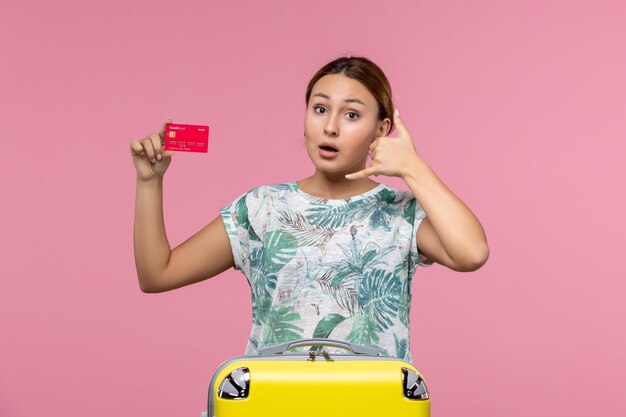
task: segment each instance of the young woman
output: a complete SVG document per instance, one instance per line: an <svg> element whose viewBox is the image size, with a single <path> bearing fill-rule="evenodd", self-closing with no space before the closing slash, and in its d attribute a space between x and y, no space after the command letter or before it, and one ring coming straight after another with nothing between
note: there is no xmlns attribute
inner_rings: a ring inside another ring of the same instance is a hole
<svg viewBox="0 0 626 417"><path fill-rule="evenodd" d="M307 151L315 170L310 177L289 183L260 186L244 194L222 209L220 215L201 230L172 251L167 240L162 213L162 179L171 161L172 152L163 150L163 129L131 143L131 153L137 172L137 186L134 237L135 258L140 287L144 292L163 292L207 279L233 267L242 271L252 288L253 324L245 354L254 354L260 347L303 338L326 337L378 348L385 354L411 361L409 342L409 315L412 277L416 267L437 263L457 271L472 271L481 267L488 259L488 246L483 228L467 206L453 194L416 152L412 139L394 108L388 80L377 65L364 57L343 57L326 64L311 79L306 92L305 134ZM404 180L410 191L402 191L374 181L369 176L397 176ZM397 137L388 136L395 124ZM368 155L372 158L370 167L366 168Z"/></svg>

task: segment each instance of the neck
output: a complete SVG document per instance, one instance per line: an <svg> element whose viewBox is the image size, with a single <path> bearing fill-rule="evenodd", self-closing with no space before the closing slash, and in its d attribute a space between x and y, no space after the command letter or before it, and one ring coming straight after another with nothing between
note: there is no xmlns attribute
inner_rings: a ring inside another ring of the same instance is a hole
<svg viewBox="0 0 626 417"><path fill-rule="evenodd" d="M342 176L335 176L330 174L317 171L311 176L298 182L298 186L306 193L328 199L342 199L352 197L366 192L376 187L378 183L367 178L363 178L355 180L349 180Z"/></svg>

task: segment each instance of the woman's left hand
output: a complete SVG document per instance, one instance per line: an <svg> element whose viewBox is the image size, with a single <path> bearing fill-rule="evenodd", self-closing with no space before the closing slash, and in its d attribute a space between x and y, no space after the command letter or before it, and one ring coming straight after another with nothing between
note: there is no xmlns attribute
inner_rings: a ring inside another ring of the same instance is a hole
<svg viewBox="0 0 626 417"><path fill-rule="evenodd" d="M346 175L347 179L356 179L380 175L403 177L410 167L415 164L416 159L419 159L412 139L401 120L397 110L394 113L394 121L398 134L397 138L388 136L378 137L371 143L370 148L371 163L370 167L358 172Z"/></svg>

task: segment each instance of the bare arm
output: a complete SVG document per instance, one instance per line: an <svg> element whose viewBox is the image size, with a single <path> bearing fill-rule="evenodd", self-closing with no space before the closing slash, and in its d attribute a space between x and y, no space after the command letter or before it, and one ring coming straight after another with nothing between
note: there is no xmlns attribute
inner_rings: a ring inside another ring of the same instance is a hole
<svg viewBox="0 0 626 417"><path fill-rule="evenodd" d="M489 252L485 233L479 221L471 211L436 175L419 156L410 166L403 178L428 216L423 220L418 229L416 235L417 245L421 253L430 259L457 271L473 271L481 267L487 260Z"/></svg>
<svg viewBox="0 0 626 417"><path fill-rule="evenodd" d="M489 250L484 230L477 218L465 204L443 183L421 157L417 154L411 137L396 111L393 116L398 133L398 138L385 136L376 138L369 147L372 158L371 167L346 176L349 180L380 174L399 177L404 180L428 216L421 223L416 233L417 244L419 251L431 260L457 271L473 271L481 267L488 260Z"/></svg>
<svg viewBox="0 0 626 417"><path fill-rule="evenodd" d="M204 280L219 274L234 265L229 240L220 216L174 249L170 248L165 229L163 211L163 177L170 163L173 152L164 151L162 147L165 124L160 133L153 132L141 141L131 141L131 153L137 172L134 230L134 249L135 261L140 288L145 292L163 292Z"/></svg>
<svg viewBox="0 0 626 417"><path fill-rule="evenodd" d="M134 246L135 260L140 288L145 292L163 292L208 279L232 267L234 263L228 237L220 216L216 217L213 221L174 249L171 250L165 231L162 202L162 178L151 182L137 182L134 234Z"/></svg>

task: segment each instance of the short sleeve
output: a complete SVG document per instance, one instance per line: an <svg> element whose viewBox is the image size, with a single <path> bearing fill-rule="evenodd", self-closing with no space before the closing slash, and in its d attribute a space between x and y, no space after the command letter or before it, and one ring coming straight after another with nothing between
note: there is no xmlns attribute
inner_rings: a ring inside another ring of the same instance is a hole
<svg viewBox="0 0 626 417"><path fill-rule="evenodd" d="M417 231L422 222L426 218L426 214L421 206L413 196L410 202L409 207L414 206L412 223L411 250L412 253L416 254L416 266L420 266L425 267L431 266L434 262L421 253L417 245L416 236Z"/></svg>
<svg viewBox="0 0 626 417"><path fill-rule="evenodd" d="M220 210L221 217L228 235L234 260L234 268L242 271L249 280L250 266L249 260L251 249L251 239L256 237L248 215L249 211L249 202L251 195L250 191L242 195Z"/></svg>

